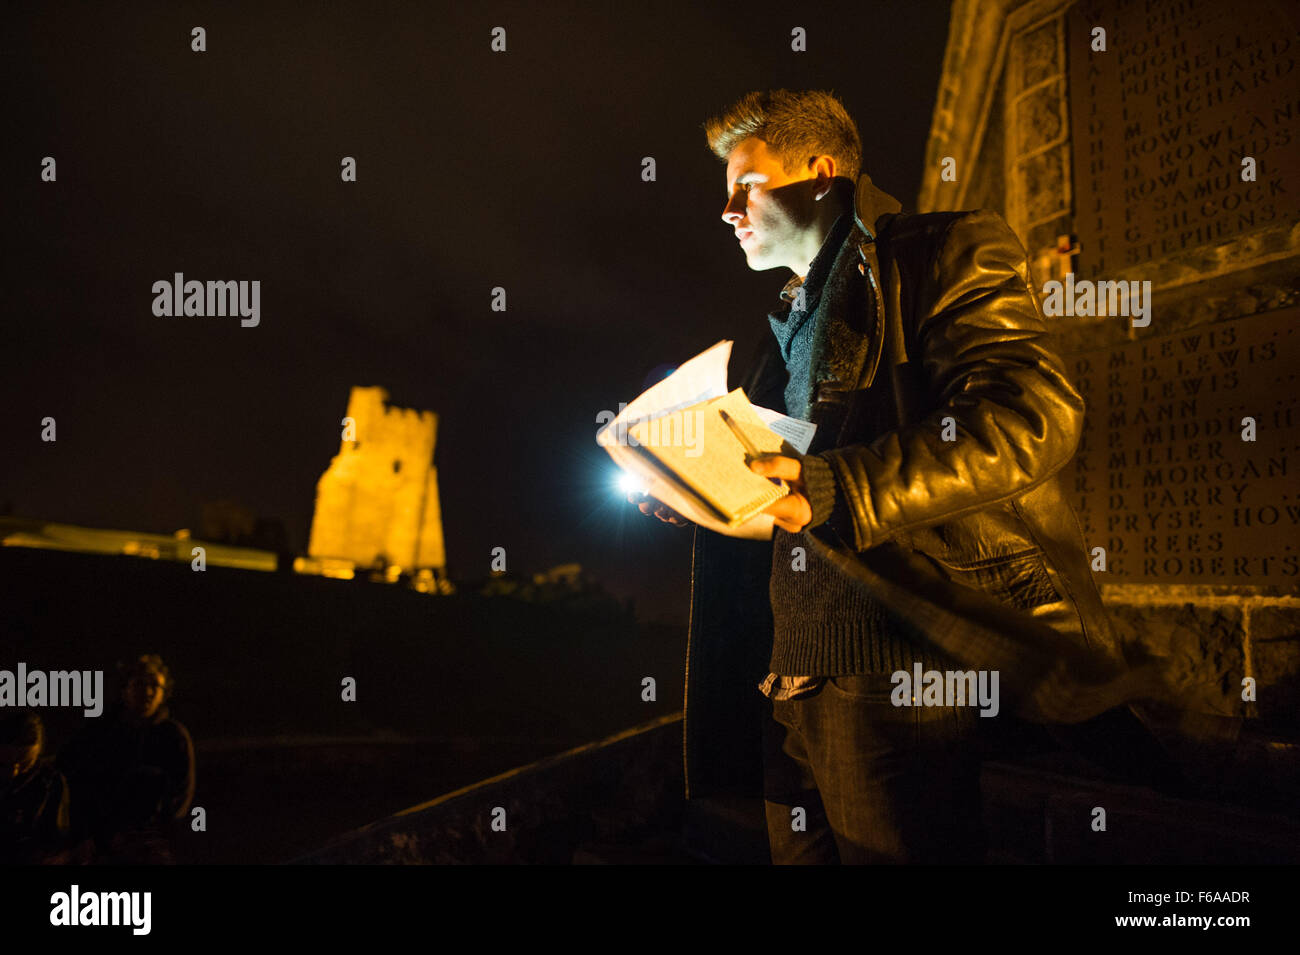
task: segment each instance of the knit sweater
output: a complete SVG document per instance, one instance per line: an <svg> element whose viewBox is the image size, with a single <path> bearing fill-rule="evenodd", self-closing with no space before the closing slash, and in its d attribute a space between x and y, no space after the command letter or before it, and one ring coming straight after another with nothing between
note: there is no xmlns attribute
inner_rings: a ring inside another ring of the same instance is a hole
<svg viewBox="0 0 1300 955"><path fill-rule="evenodd" d="M935 668L936 655L923 649L923 641L908 639L912 629L831 564L819 558L807 538L808 529L829 521L836 527L850 527L846 502L826 459L813 452L803 458L803 476L813 513L811 524L797 535L776 528L769 591L774 622L774 642L770 665L773 674L819 676L890 673L901 669L910 670L917 660L928 669ZM791 304L768 315L789 375L785 393L786 414L808 420L813 382L812 345L817 324L866 306L862 281L858 272L852 215L846 211L835 222L803 281L792 279L782 291L782 299ZM817 433L812 450L829 447L837 435ZM804 289L802 308L795 308L797 289Z"/></svg>

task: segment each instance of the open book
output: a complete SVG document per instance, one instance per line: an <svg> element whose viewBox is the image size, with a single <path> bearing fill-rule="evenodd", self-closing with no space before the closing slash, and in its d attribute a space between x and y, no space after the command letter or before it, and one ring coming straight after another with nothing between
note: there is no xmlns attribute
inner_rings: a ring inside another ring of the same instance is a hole
<svg viewBox="0 0 1300 955"><path fill-rule="evenodd" d="M644 487L647 493L695 523L728 536L771 540L774 519L761 511L789 492L785 486L753 473L747 465L753 453L806 454L816 426L750 403L742 389L726 391L726 372L732 341L722 341L679 367L675 372L636 398L597 434L597 440L621 469Z"/></svg>

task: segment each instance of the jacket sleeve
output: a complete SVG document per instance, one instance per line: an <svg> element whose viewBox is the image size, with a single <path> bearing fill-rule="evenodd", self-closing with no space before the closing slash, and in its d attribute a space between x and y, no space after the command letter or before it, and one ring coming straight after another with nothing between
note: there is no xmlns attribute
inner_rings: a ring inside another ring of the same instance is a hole
<svg viewBox="0 0 1300 955"><path fill-rule="evenodd" d="M916 295L916 349L931 400L930 410L917 422L877 437L868 445L845 445L822 453L835 483L834 507L824 506L816 516L835 524L859 552L902 532L950 520L1020 494L1050 477L1070 460L1080 439L1084 402L1068 381L1029 284L1026 255L1018 239L999 214L981 209L952 221ZM955 423L954 441L943 440L944 419L950 416Z"/></svg>

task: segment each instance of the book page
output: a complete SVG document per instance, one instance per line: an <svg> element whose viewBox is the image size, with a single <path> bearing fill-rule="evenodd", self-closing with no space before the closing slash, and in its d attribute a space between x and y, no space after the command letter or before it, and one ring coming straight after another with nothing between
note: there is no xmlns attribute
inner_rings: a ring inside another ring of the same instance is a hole
<svg viewBox="0 0 1300 955"><path fill-rule="evenodd" d="M760 513L746 521L734 525L724 522L714 515L714 510L678 481L662 474L657 468L648 468L638 449L620 445L607 445L606 450L619 468L640 481L649 496L662 503L693 523L726 536L756 540L772 540L776 521L770 514Z"/></svg>
<svg viewBox="0 0 1300 955"><path fill-rule="evenodd" d="M783 439L768 428L754 411L743 391L738 388L724 396L711 399L631 427L628 434L682 483L718 512L717 516L731 524L743 522L789 492L786 487L754 473L748 465L751 455L737 430L741 431L755 454L780 453L786 448ZM736 431L723 419L723 410L732 418Z"/></svg>
<svg viewBox="0 0 1300 955"><path fill-rule="evenodd" d="M733 341L723 340L679 366L674 372L644 392L627 405L614 419L597 433L597 443L604 447L614 443L627 444L628 428L639 422L652 420L709 399L725 395L727 391L727 368Z"/></svg>
<svg viewBox="0 0 1300 955"><path fill-rule="evenodd" d="M716 510L660 465L651 466L643 449L634 446L626 431L632 423L649 420L727 393L727 370L732 344L731 340L723 340L686 362L665 379L648 389L630 403L608 424L597 433L597 443L606 450L618 468L638 480L649 495L699 526L727 536L756 540L772 540L775 524L771 515L760 513L735 525L721 520Z"/></svg>
<svg viewBox="0 0 1300 955"><path fill-rule="evenodd" d="M797 452L802 455L807 453L817 429L816 425L808 421L791 417L782 413L761 406L753 405L754 411L767 427L777 434L786 439Z"/></svg>

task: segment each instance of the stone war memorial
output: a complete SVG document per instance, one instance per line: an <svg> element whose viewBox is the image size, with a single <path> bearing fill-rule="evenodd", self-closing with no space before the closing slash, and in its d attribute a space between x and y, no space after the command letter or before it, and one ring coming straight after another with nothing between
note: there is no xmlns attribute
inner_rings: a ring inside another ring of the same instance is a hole
<svg viewBox="0 0 1300 955"><path fill-rule="evenodd" d="M1029 251L1030 280L1087 409L1082 440L1064 475L1106 604L1132 651L1170 657L1195 693L1207 733L1190 757L1205 773L1246 786L1296 785L1296 740L1300 733L1300 642L1297 586L1300 579L1300 411L1296 405L1300 307L1300 145L1295 134L1300 112L1300 42L1294 8L1283 1L1236 5L1193 0L1032 0L956 0L927 151L918 211L992 208L1003 214Z"/></svg>
<svg viewBox="0 0 1300 955"><path fill-rule="evenodd" d="M389 406L387 392L381 387L352 387L343 423L340 449L319 481L308 550L310 558L321 561L327 574L332 562L359 571L374 569L393 579L405 573L419 581L422 574L430 580L445 580L446 560L434 454L438 419L434 412Z"/></svg>

